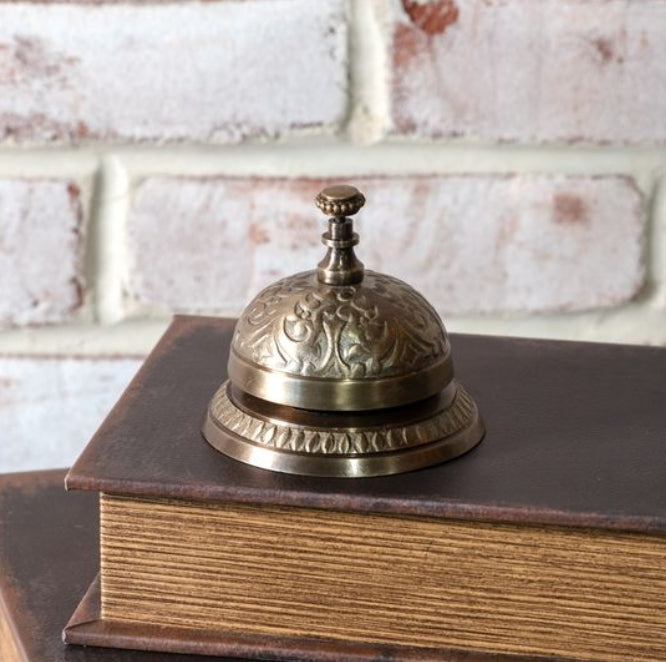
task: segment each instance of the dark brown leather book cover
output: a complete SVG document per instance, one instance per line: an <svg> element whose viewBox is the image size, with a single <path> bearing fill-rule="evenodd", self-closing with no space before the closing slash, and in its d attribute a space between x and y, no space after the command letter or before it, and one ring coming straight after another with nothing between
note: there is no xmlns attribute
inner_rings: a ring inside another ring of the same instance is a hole
<svg viewBox="0 0 666 662"><path fill-rule="evenodd" d="M224 379L234 320L181 316L175 320L68 475L69 489L101 490L114 493L329 508L363 512L392 512L412 515L666 532L666 350L661 348L451 334L456 376L475 397L487 425L487 435L478 447L455 461L403 475L363 479L323 479L280 474L247 466L222 455L206 443L199 432L209 399Z"/></svg>

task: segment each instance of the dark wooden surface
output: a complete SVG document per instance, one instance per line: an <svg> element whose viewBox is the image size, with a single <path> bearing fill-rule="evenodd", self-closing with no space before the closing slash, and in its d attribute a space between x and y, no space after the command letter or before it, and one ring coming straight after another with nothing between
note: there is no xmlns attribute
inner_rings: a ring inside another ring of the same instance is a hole
<svg viewBox="0 0 666 662"><path fill-rule="evenodd" d="M79 623L88 641L100 643L113 639L115 645L129 647L158 644L164 650L190 646L190 650L202 653L219 638L215 634L127 624L109 624L99 620L99 596L94 582L83 603L76 607L98 570L98 498L94 493L67 494L63 488L64 470L0 475L0 617L9 627L0 629L0 634L10 629L18 640L19 659L2 659L1 655L15 647L0 641L0 662L220 662L233 659L197 654L178 654L67 645L62 642L62 629L77 607L73 620ZM239 635L229 639L225 649L231 654L258 657L268 660L327 660L339 662L351 659L372 661L409 659L425 662L515 662L520 659L514 656L452 651L412 650L410 655L391 647L344 644L313 638L294 641L269 637L250 637Z"/></svg>
<svg viewBox="0 0 666 662"><path fill-rule="evenodd" d="M604 344L547 341L451 334L456 375L478 402L487 427L486 437L478 447L455 461L404 475L365 479L321 479L278 474L240 464L215 451L203 439L199 430L209 399L224 378L233 321L202 317L177 317L69 474L68 488L132 494L289 505L473 519L666 532L666 349Z"/></svg>

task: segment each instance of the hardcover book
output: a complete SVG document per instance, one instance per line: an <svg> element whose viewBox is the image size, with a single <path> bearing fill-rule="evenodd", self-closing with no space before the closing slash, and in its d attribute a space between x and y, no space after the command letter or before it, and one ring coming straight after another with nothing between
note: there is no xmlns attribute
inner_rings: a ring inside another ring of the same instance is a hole
<svg viewBox="0 0 666 662"><path fill-rule="evenodd" d="M5 662L166 662L164 654L95 647L69 646L62 642L62 627L99 569L98 546L98 498L93 492L68 494L63 490L65 469L0 475L0 661ZM223 662L219 657L175 655L168 658L173 662Z"/></svg>
<svg viewBox="0 0 666 662"><path fill-rule="evenodd" d="M199 431L209 400L224 378L234 321L200 317L177 317L66 478L68 488L100 492L100 573L64 631L67 643L278 659L481 659L546 657L585 660L666 660L666 418L666 350L656 348L452 335L456 371L483 412L488 434L479 446L452 462L400 475L360 479L316 478L276 473L242 464L218 452L203 440Z"/></svg>

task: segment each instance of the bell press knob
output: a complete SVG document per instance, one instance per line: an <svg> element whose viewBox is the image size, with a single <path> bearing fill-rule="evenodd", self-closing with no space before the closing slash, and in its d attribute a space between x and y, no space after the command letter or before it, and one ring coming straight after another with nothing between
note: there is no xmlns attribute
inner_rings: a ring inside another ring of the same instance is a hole
<svg viewBox="0 0 666 662"><path fill-rule="evenodd" d="M325 188L319 193L315 200L317 207L329 217L328 226L328 231L322 235L322 242L328 249L324 259L318 264L317 275L319 282L329 285L353 285L362 281L364 273L363 264L357 259L353 248L359 241L359 237L353 230L353 221L349 216L357 213L365 203L365 197L359 190L352 186L346 185L338 185Z"/></svg>

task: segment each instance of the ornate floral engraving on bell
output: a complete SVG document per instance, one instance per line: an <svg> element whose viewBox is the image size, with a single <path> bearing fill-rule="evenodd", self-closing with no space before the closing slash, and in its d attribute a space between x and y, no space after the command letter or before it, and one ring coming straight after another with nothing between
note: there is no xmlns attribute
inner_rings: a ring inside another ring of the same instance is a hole
<svg viewBox="0 0 666 662"><path fill-rule="evenodd" d="M316 198L317 207L330 217L328 230L321 238L328 251L316 269L279 280L259 293L240 316L234 334L229 362L229 379L222 384L210 402L203 427L204 437L214 448L238 460L267 469L314 476L363 477L404 472L452 459L474 447L485 433L476 403L454 378L450 344L439 315L417 291L396 278L366 270L353 251L359 240L350 217L364 206L365 198L354 186L336 186L325 189Z"/></svg>

